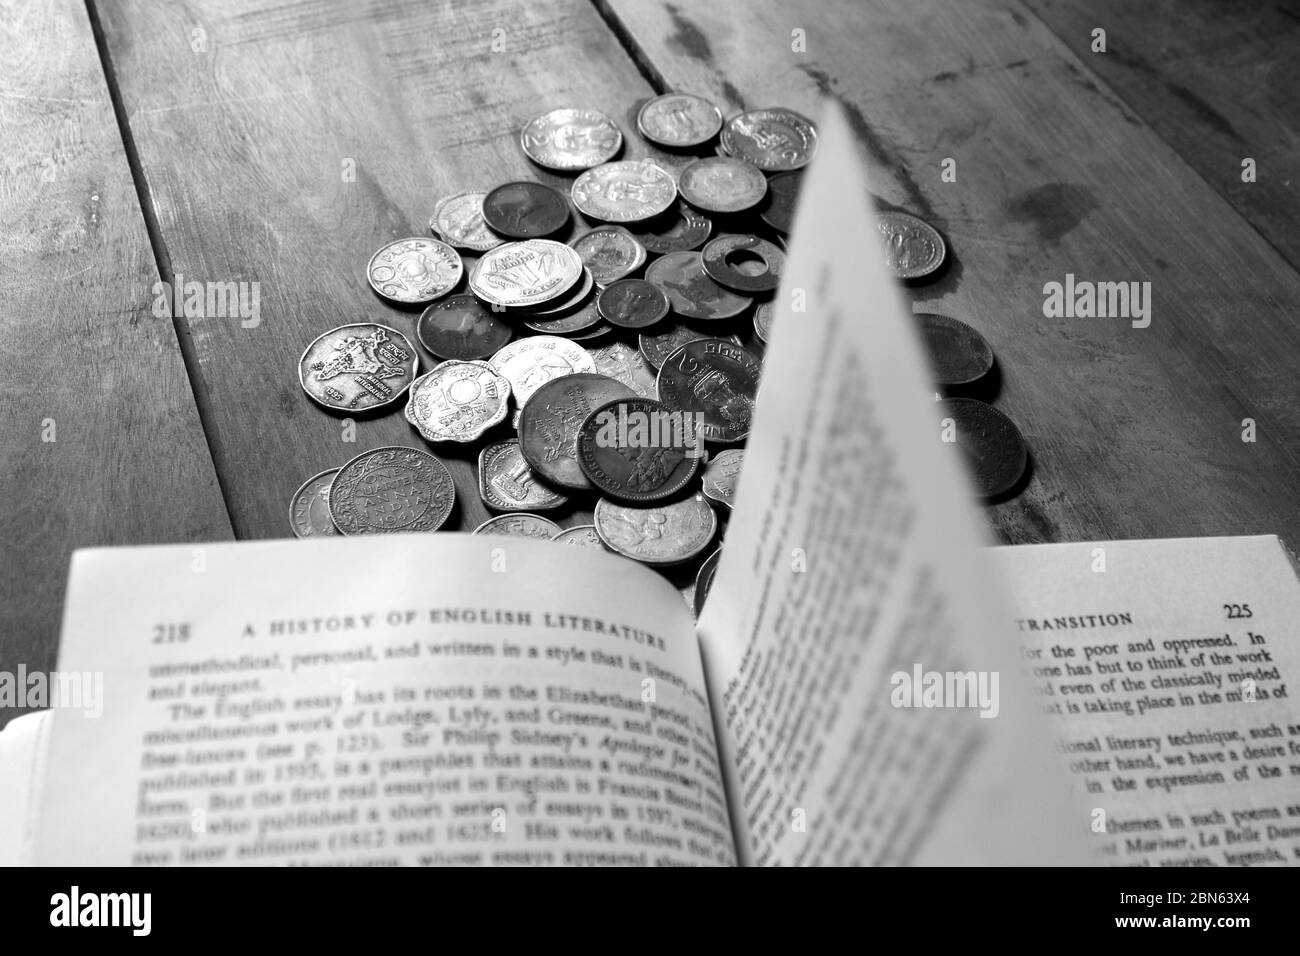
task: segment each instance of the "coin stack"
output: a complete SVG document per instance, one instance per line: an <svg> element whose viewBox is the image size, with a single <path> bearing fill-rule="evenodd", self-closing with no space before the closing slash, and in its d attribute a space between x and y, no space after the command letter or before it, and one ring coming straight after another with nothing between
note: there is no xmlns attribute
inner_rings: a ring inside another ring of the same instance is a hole
<svg viewBox="0 0 1300 956"><path fill-rule="evenodd" d="M329 410L350 415L404 404L406 420L430 446L477 445L479 496L496 515L474 533L533 537L613 552L663 569L701 604L720 552L714 545L736 492L766 343L802 172L817 149L817 128L808 118L785 108L751 110L726 119L712 102L688 93L670 93L645 101L636 116L637 133L668 159L618 159L626 140L614 120L594 109L558 108L532 118L519 133L522 152L542 169L574 175L567 194L537 181L522 180L448 196L434 206L429 235L390 241L370 258L366 275L377 296L400 309L421 309L413 336L432 359L423 375L417 345L389 322L363 322L332 329L310 342L300 361L300 382L310 398ZM455 491L446 465L422 446L370 450L305 482L292 499L291 523L299 536L438 530L453 511ZM937 273L947 257L943 237L924 221L898 211L881 218L890 270L899 280L916 281ZM586 506L594 523L564 529L544 514ZM577 238L559 241L577 223Z"/></svg>

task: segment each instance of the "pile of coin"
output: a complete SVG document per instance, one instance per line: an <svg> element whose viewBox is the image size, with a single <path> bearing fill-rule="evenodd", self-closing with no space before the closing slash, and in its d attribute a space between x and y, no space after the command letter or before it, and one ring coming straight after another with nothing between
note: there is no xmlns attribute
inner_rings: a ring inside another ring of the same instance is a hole
<svg viewBox="0 0 1300 956"><path fill-rule="evenodd" d="M519 136L523 153L541 168L574 176L566 194L541 182L522 180L448 196L434 205L429 235L389 241L371 257L365 273L375 294L394 307L392 320L349 324L325 332L308 345L300 361L300 381L308 396L330 411L351 415L404 405L405 418L432 447L477 446L478 494L494 516L474 533L531 537L608 550L659 568L699 564L699 601L716 564L718 532L735 495L784 259L802 173L818 147L816 125L791 109L754 109L726 119L714 104L693 94L671 93L645 101L636 115L637 132L662 158L618 158L631 141L611 118L594 109L554 108L527 121ZM370 450L305 482L292 499L291 523L299 536L437 530L454 510L455 490L444 463L422 446ZM947 257L943 236L921 220L899 211L881 219L890 270L899 280L916 281L937 273ZM591 508L592 524L563 528L543 514ZM418 309L412 337L398 330L403 309Z"/></svg>

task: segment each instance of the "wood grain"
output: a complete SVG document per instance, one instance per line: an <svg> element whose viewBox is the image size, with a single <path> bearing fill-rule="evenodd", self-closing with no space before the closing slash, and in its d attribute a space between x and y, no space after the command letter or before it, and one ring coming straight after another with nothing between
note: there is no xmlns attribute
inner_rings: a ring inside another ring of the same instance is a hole
<svg viewBox="0 0 1300 956"><path fill-rule="evenodd" d="M6 370L0 384L5 413L0 418L0 547L4 562L0 580L0 671L49 669L53 665L70 551L83 546L226 539L231 532L172 324L151 314L151 290L158 275L85 8L72 0L37 3L0 2L0 169L0 350ZM18 712L0 710L0 724Z"/></svg>
<svg viewBox="0 0 1300 956"><path fill-rule="evenodd" d="M1300 345L1300 276L1249 224L1040 22L1013 2L913 0L746 5L744 13L706 0L607 0L612 13L669 85L713 97L728 112L777 104L816 114L824 97L840 102L857 134L878 194L930 220L948 235L956 262L938 283L913 290L915 307L965 318L988 335L999 357L1003 385L996 402L1022 426L1034 457L1034 474L1021 496L989 510L999 538L1016 542L1272 532L1300 541L1300 515L1294 504L1300 437L1295 371ZM1044 285L1069 274L1095 281L1150 281L1154 302L1151 326L1139 330L1123 319L1049 319L1044 317ZM956 159L958 182L941 182L942 160ZM1243 419L1255 420L1256 442L1243 442ZM795 50L795 30L805 31L805 52Z"/></svg>

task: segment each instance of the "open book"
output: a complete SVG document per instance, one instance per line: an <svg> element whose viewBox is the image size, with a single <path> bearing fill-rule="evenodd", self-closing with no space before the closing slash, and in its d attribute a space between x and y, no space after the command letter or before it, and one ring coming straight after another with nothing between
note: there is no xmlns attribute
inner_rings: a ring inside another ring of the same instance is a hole
<svg viewBox="0 0 1300 956"><path fill-rule="evenodd" d="M55 864L741 864L1080 863L1096 852L1132 862L1229 861L1236 851L1296 858L1297 716L1286 683L1297 670L1300 587L1276 538L984 549L962 474L941 443L923 361L879 254L859 165L842 118L827 112L821 152L805 184L736 507L711 591L698 625L662 575L618 556L519 539L441 534L78 551L73 560L59 661L59 677L91 690L78 706L17 718L0 736L0 862Z"/></svg>

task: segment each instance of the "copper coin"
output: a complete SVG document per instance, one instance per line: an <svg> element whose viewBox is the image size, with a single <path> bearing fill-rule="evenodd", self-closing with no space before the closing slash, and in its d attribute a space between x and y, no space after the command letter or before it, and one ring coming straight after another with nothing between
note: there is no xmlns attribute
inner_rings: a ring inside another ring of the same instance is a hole
<svg viewBox="0 0 1300 956"><path fill-rule="evenodd" d="M432 354L442 359L469 360L488 358L512 339L513 332L509 325L499 319L473 294L460 294L435 303L426 308L419 318L416 331L421 344Z"/></svg>
<svg viewBox="0 0 1300 956"><path fill-rule="evenodd" d="M454 506L455 490L450 473L440 459L422 450L400 446L389 446L362 453L346 463L335 477L330 489L329 504L331 519L343 535L435 531L445 523Z"/></svg>
<svg viewBox="0 0 1300 956"><path fill-rule="evenodd" d="M515 239L528 239L546 236L557 231L566 224L569 218L569 207L564 195L540 183L520 181L503 184L490 191L483 201L483 217L488 226L498 234Z"/></svg>
<svg viewBox="0 0 1300 956"><path fill-rule="evenodd" d="M521 453L533 472L550 484L562 488L588 491L592 486L577 461L577 443L580 427L594 409L614 399L637 397L629 387L607 376L584 372L555 378L540 387L522 407L517 428Z"/></svg>
<svg viewBox="0 0 1300 956"><path fill-rule="evenodd" d="M611 284L601 291L597 297L599 313L610 323L621 328L640 329L652 326L667 316L670 306L668 297L661 288L643 279L622 279Z"/></svg>
<svg viewBox="0 0 1300 956"><path fill-rule="evenodd" d="M930 313L917 313L916 317L923 344L929 356L936 383L941 387L956 388L974 383L990 372L995 361L992 349L983 335L969 325L951 317Z"/></svg>
<svg viewBox="0 0 1300 956"><path fill-rule="evenodd" d="M721 319L734 317L751 305L752 299L732 292L716 283L704 270L701 254L696 252L681 252L666 255L653 262L646 271L646 279L661 288L668 296L672 310L678 316L690 319Z"/></svg>
<svg viewBox="0 0 1300 956"><path fill-rule="evenodd" d="M584 474L595 488L611 498L638 503L657 501L678 494L694 477L700 466L701 444L694 415L669 408L661 402L644 398L614 400L596 408L580 426L577 443L577 460Z"/></svg>
<svg viewBox="0 0 1300 956"><path fill-rule="evenodd" d="M936 403L943 437L952 434L953 442L962 454L977 493L985 498L998 498L1012 490L1021 479L1028 465L1028 449L1020 430L1010 418L989 404L971 398L949 398Z"/></svg>

